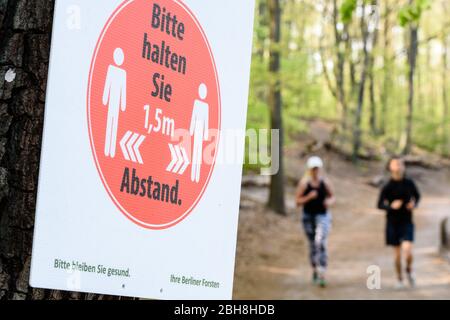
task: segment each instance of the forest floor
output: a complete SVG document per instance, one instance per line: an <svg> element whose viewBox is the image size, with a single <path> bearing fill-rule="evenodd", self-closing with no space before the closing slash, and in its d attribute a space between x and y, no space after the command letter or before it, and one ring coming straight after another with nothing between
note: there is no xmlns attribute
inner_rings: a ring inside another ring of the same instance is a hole
<svg viewBox="0 0 450 320"><path fill-rule="evenodd" d="M416 228L415 265L417 280L416 288L394 289L395 279L392 250L384 245L385 213L375 209L379 190L368 183L375 177L383 174L383 164L379 162L365 162L356 167L338 155L324 150L317 152L326 162L326 174L334 185L337 201L332 210L333 218L333 227L329 240L329 254L328 287L324 289L314 286L311 282L311 270L308 260L307 245L300 221L301 214L294 204L295 182L302 174L306 158L300 153L306 147L300 143L286 148L285 153L287 184L286 191L288 216L280 216L265 208L265 204L268 197L267 178L260 176L244 176L244 181L253 181L242 188L234 292L234 299L450 299L450 262L439 254L439 225L441 220L450 214L450 169L431 170L418 167L408 167L408 174L415 179L422 193L421 207L415 213ZM381 269L381 290L370 290L367 286L367 268L374 265Z"/></svg>

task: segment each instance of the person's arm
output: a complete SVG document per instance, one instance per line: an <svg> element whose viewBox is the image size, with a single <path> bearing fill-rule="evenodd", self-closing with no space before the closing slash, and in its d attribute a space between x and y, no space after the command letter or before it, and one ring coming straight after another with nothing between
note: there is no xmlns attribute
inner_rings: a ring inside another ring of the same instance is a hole
<svg viewBox="0 0 450 320"><path fill-rule="evenodd" d="M386 191L387 187L385 186L384 186L381 191L378 202L378 209L383 210L388 210L390 209L390 205L386 196Z"/></svg>
<svg viewBox="0 0 450 320"><path fill-rule="evenodd" d="M109 101L110 95L111 84L110 79L110 67L108 70L107 76L105 81L105 85L103 95L103 100L102 98L103 105L107 105Z"/></svg>
<svg viewBox="0 0 450 320"><path fill-rule="evenodd" d="M325 206L328 207L332 206L336 201L336 199L334 195L334 189L331 183L327 180L324 181L324 182L327 193L327 196L325 200Z"/></svg>
<svg viewBox="0 0 450 320"><path fill-rule="evenodd" d="M310 192L306 195L303 194L305 193L307 186L307 184L302 181L300 181L297 188L296 195L296 202L297 206L301 206L317 197L317 193L316 191L312 191Z"/></svg>
<svg viewBox="0 0 450 320"><path fill-rule="evenodd" d="M415 199L415 203L416 207L417 207L420 201L421 197L420 193L415 183L413 182L412 181L413 189L413 195Z"/></svg>
<svg viewBox="0 0 450 320"><path fill-rule="evenodd" d="M127 80L126 72L124 72L123 85L122 83L121 90L121 109L124 113L126 110L127 92L127 83L126 78Z"/></svg>
<svg viewBox="0 0 450 320"><path fill-rule="evenodd" d="M419 202L421 197L420 193L415 183L411 180L410 182L411 184L411 188L412 196L413 200L410 201L407 206L407 209L412 210L418 207Z"/></svg>

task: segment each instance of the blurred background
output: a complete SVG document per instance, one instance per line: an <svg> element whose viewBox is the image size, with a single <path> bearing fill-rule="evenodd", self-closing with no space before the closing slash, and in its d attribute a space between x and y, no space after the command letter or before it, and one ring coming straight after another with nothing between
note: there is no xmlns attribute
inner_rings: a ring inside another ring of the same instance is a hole
<svg viewBox="0 0 450 320"><path fill-rule="evenodd" d="M281 139L273 141L280 149L279 170L272 176L260 175L266 165L260 155L272 146L261 134L257 148L247 140L241 198L234 295L235 299L450 299L449 229L450 197L449 59L450 3L444 0L257 0L248 115L248 129L278 129ZM50 46L54 0L1 0L0 8L0 299L119 299L116 297L30 288L28 283ZM375 209L380 186L386 181L385 162L391 154L404 154L408 168L408 175L415 179L424 197L415 216L417 225L415 250L417 283L416 289L394 290L395 276L392 253L384 244L385 213ZM320 155L325 163L325 173L336 189L337 204L332 208L333 226L329 241L328 288L322 289L311 284L311 272L307 255L307 244L300 222L301 210L295 207L294 194L298 180L304 175L306 159L312 155ZM379 270L381 288L371 290L367 285L371 270Z"/></svg>
<svg viewBox="0 0 450 320"><path fill-rule="evenodd" d="M258 175L263 163L248 163L253 154L271 146L260 140L260 149L254 147L247 141L243 180L235 290L235 298L328 299L405 299L450 299L450 267L448 257L448 216L450 212L450 137L449 98L450 2L443 0L257 0L248 118L248 129L280 129L281 169L271 177ZM379 189L386 180L385 161L392 154L404 155L408 166L408 174L416 180L423 194L421 209L416 212L417 232L417 260L418 288L399 291L393 289L395 279L392 252L384 246L384 213L375 209ZM304 173L306 159L312 155L320 155L325 161L326 174L335 186L338 201L333 210L334 221L330 239L330 285L326 290L311 285L306 240L301 229L300 210L295 207L295 186ZM381 269L382 290L369 290L366 285L370 265Z"/></svg>

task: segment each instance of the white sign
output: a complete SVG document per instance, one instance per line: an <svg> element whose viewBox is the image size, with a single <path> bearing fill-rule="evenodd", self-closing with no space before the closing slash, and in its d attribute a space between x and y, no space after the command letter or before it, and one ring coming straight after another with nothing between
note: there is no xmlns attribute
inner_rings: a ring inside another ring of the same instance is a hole
<svg viewBox="0 0 450 320"><path fill-rule="evenodd" d="M232 293L244 141L251 53L254 0L126 0L56 0L36 217L30 283L33 287L160 299L231 299ZM238 144L227 143L230 131ZM231 155L235 154L234 161L223 161Z"/></svg>

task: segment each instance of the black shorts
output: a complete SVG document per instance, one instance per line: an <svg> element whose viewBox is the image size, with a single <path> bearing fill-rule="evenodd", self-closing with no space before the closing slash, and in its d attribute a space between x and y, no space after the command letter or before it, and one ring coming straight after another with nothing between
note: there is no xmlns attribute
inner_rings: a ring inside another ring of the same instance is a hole
<svg viewBox="0 0 450 320"><path fill-rule="evenodd" d="M415 227L412 222L403 222L401 223L388 221L386 227L386 244L389 246L399 246L402 242L406 241L413 242L414 240L414 231Z"/></svg>

